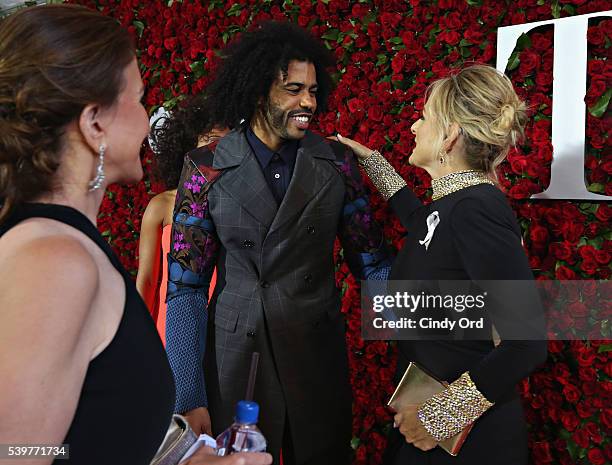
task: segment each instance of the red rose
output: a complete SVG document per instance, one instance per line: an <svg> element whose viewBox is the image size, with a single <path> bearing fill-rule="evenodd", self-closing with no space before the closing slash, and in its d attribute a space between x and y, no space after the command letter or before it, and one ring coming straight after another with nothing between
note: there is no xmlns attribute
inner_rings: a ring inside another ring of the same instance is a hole
<svg viewBox="0 0 612 465"><path fill-rule="evenodd" d="M597 250L594 255L594 257L597 263L601 265L606 265L610 262L611 258L610 254L607 251L603 250Z"/></svg>
<svg viewBox="0 0 612 465"><path fill-rule="evenodd" d="M611 207L606 203L602 203L600 204L599 204L597 209L595 213L596 218L600 221L605 222L603 223L609 222L612 218L612 207Z"/></svg>
<svg viewBox="0 0 612 465"><path fill-rule="evenodd" d="M600 444L603 440L603 438L600 432L599 426L592 422L590 422L585 425L585 428L589 434L589 435L595 443Z"/></svg>
<svg viewBox="0 0 612 465"><path fill-rule="evenodd" d="M357 464L364 464L366 463L367 455L367 451L366 446L362 444L357 448L356 453L356 458Z"/></svg>
<svg viewBox="0 0 612 465"><path fill-rule="evenodd" d="M520 179L517 183L512 186L508 193L509 196L514 199L524 199L529 197L533 193L538 191L537 186L532 182L526 179Z"/></svg>
<svg viewBox="0 0 612 465"><path fill-rule="evenodd" d="M564 349L565 345L563 341L553 340L554 341L549 341L548 346L548 351L551 353L559 353Z"/></svg>
<svg viewBox="0 0 612 465"><path fill-rule="evenodd" d="M581 386L582 386L581 389L584 396L588 398L589 397L596 395L598 389L598 385L594 383L590 382L583 382Z"/></svg>
<svg viewBox="0 0 612 465"><path fill-rule="evenodd" d="M457 29L464 25L463 24L462 20L458 12L454 11L447 15L445 19L446 27L449 29Z"/></svg>
<svg viewBox="0 0 612 465"><path fill-rule="evenodd" d="M539 244L545 243L548 239L548 233L547 229L538 225L536 225L531 227L530 234L530 238L534 243Z"/></svg>
<svg viewBox="0 0 612 465"><path fill-rule="evenodd" d="M570 373L568 368L565 363L560 362L555 364L553 368L553 375L556 380L562 384L567 384L570 377Z"/></svg>
<svg viewBox="0 0 612 465"><path fill-rule="evenodd" d="M164 47L168 50L172 51L175 50L178 41L177 41L176 37L169 37L171 38L166 38L164 41Z"/></svg>
<svg viewBox="0 0 612 465"><path fill-rule="evenodd" d="M568 384L563 388L563 393L565 397L568 401L569 402L573 404L576 404L578 400L579 400L581 395L579 390L574 386L570 384Z"/></svg>
<svg viewBox="0 0 612 465"><path fill-rule="evenodd" d="M588 275L592 275L596 272L598 267L597 263L593 260L589 259L586 259L581 263L580 268Z"/></svg>
<svg viewBox="0 0 612 465"><path fill-rule="evenodd" d="M583 429L578 429L572 434L572 438L580 448L587 448L589 444L589 435L587 431Z"/></svg>
<svg viewBox="0 0 612 465"><path fill-rule="evenodd" d="M450 45L454 45L458 44L461 38L460 34L456 31L452 30L454 31L446 31L442 32L438 35L438 39L439 41L448 43Z"/></svg>
<svg viewBox="0 0 612 465"><path fill-rule="evenodd" d="M552 72L548 71L541 70L536 74L535 81L537 86L541 89L547 89L551 86L553 81L553 77ZM549 114L550 110L550 106L549 108L544 110L544 114Z"/></svg>
<svg viewBox="0 0 612 465"><path fill-rule="evenodd" d="M531 38L533 49L537 52L543 52L547 51L552 48L552 42L546 35L539 33L534 33Z"/></svg>
<svg viewBox="0 0 612 465"><path fill-rule="evenodd" d="M556 408L560 408L563 402L563 398L559 392L550 390L546 390L546 395L547 403L551 406L552 406Z"/></svg>
<svg viewBox="0 0 612 465"><path fill-rule="evenodd" d="M577 243L584 231L584 223L579 223L567 222L561 226L561 232L564 238L571 243Z"/></svg>
<svg viewBox="0 0 612 465"><path fill-rule="evenodd" d="M482 31L477 30L472 27L470 27L466 32L465 30L464 36L470 43L477 44L482 42L484 37L484 35Z"/></svg>
<svg viewBox="0 0 612 465"><path fill-rule="evenodd" d="M363 104L359 99L355 98L348 100L348 105L349 111L353 113L363 109Z"/></svg>
<svg viewBox="0 0 612 465"><path fill-rule="evenodd" d="M540 65L541 56L529 49L520 53L519 57L520 61L520 65L519 69L522 75L527 75L531 73L534 69Z"/></svg>
<svg viewBox="0 0 612 465"><path fill-rule="evenodd" d="M579 423L579 419L573 412L569 411L563 411L560 416L561 422L563 426L566 430L571 432L575 430Z"/></svg>
<svg viewBox="0 0 612 465"><path fill-rule="evenodd" d="M587 35L587 39L590 44L597 45L601 45L605 42L606 35L603 30L599 27L592 27L588 29Z"/></svg>
<svg viewBox="0 0 612 465"><path fill-rule="evenodd" d="M588 451L587 456L589 460L592 465L604 465L607 461L602 452L601 449L597 448L593 448Z"/></svg>
<svg viewBox="0 0 612 465"><path fill-rule="evenodd" d="M379 105L373 105L368 111L368 117L374 121L379 122L382 120L383 116L383 111L381 106Z"/></svg>
<svg viewBox="0 0 612 465"><path fill-rule="evenodd" d="M556 451L566 451L567 449L567 443L564 439L558 438L554 440L553 445Z"/></svg>
<svg viewBox="0 0 612 465"><path fill-rule="evenodd" d="M561 265L556 269L555 273L556 279L561 280L572 280L577 279L577 276L575 272L569 268L565 266Z"/></svg>
<svg viewBox="0 0 612 465"><path fill-rule="evenodd" d="M400 52L392 59L391 64L392 69L395 74L398 74L402 72L404 68L406 60L405 59L405 54Z"/></svg>
<svg viewBox="0 0 612 465"><path fill-rule="evenodd" d="M576 353L576 360L581 367L588 367L592 365L597 355L593 349L586 346L582 346Z"/></svg>
<svg viewBox="0 0 612 465"><path fill-rule="evenodd" d="M583 381L596 381L597 377L597 373L595 369L591 366L587 366L589 367L580 367L579 372L579 378Z"/></svg>
<svg viewBox="0 0 612 465"><path fill-rule="evenodd" d="M535 442L532 447L533 456L537 464L544 463L553 463L553 458L550 449L550 444L547 442Z"/></svg>
<svg viewBox="0 0 612 465"><path fill-rule="evenodd" d="M569 243L564 241L565 242L560 242L551 244L549 248L550 252L559 260L567 261L571 258L573 249Z"/></svg>
<svg viewBox="0 0 612 465"><path fill-rule="evenodd" d="M602 423L606 428L611 429L612 427L612 409L608 408L604 408L601 412L600 416Z"/></svg>
<svg viewBox="0 0 612 465"><path fill-rule="evenodd" d="M581 402L577 404L576 408L577 414L578 412L579 417L585 419L590 417L594 414L595 410L593 407L586 402Z"/></svg>

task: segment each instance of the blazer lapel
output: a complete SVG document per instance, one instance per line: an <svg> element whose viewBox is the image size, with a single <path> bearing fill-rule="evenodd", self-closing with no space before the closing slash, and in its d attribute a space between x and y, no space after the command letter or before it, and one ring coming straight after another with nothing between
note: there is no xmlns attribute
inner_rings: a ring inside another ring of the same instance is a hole
<svg viewBox="0 0 612 465"><path fill-rule="evenodd" d="M226 169L237 166L237 168L229 170L223 174L217 185L242 206L250 215L267 228L269 228L277 212L277 204L266 182L260 166L247 141L245 136L241 130L234 130L219 141L214 154L213 163L213 169Z"/></svg>
<svg viewBox="0 0 612 465"><path fill-rule="evenodd" d="M316 158L335 160L333 152L328 143L321 137L309 132L302 140L298 151L293 174L287 191L269 230L268 234L276 230L302 212L311 199L328 183L334 172L317 163Z"/></svg>

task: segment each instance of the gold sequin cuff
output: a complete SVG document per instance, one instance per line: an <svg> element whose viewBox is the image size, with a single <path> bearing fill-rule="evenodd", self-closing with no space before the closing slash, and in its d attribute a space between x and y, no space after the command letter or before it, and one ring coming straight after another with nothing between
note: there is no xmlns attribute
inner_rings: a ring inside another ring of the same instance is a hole
<svg viewBox="0 0 612 465"><path fill-rule="evenodd" d="M370 156L363 161L359 160L360 165L363 166L364 170L386 201L393 196L399 190L406 186L406 184L402 177L398 174L388 161L378 151L374 151Z"/></svg>
<svg viewBox="0 0 612 465"><path fill-rule="evenodd" d="M452 437L459 433L468 425L476 420L488 409L493 405L477 388L471 379L469 373L465 372L444 390L425 402L419 409L417 415L420 421L433 438L439 442Z"/></svg>

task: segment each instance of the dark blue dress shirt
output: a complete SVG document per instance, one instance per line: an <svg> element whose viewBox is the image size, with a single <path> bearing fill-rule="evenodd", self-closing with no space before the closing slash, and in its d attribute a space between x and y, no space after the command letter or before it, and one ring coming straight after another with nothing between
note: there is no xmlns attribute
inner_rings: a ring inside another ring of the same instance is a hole
<svg viewBox="0 0 612 465"><path fill-rule="evenodd" d="M296 157L299 144L298 140L291 140L284 143L278 152L271 151L254 133L250 127L246 131L246 137L261 167L267 183L278 205L280 205L288 188L292 175L295 164Z"/></svg>

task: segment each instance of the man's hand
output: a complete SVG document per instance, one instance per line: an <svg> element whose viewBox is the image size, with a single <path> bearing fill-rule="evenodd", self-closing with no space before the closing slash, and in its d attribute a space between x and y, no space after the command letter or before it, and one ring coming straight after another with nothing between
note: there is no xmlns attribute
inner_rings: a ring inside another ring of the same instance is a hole
<svg viewBox="0 0 612 465"><path fill-rule="evenodd" d="M212 437L211 421L209 413L207 408L203 407L198 407L183 414L192 429L198 436L201 434L207 434Z"/></svg>
<svg viewBox="0 0 612 465"><path fill-rule="evenodd" d="M417 412L420 405L409 405L396 414L394 418L394 424L398 427L400 432L405 438L407 442L424 451L430 450L436 447L438 443L428 432L417 417Z"/></svg>
<svg viewBox="0 0 612 465"><path fill-rule="evenodd" d="M224 457L220 457L216 456L214 450L208 447L201 447L198 451L187 460L178 465L268 465L272 463L272 455L265 453L239 453Z"/></svg>

